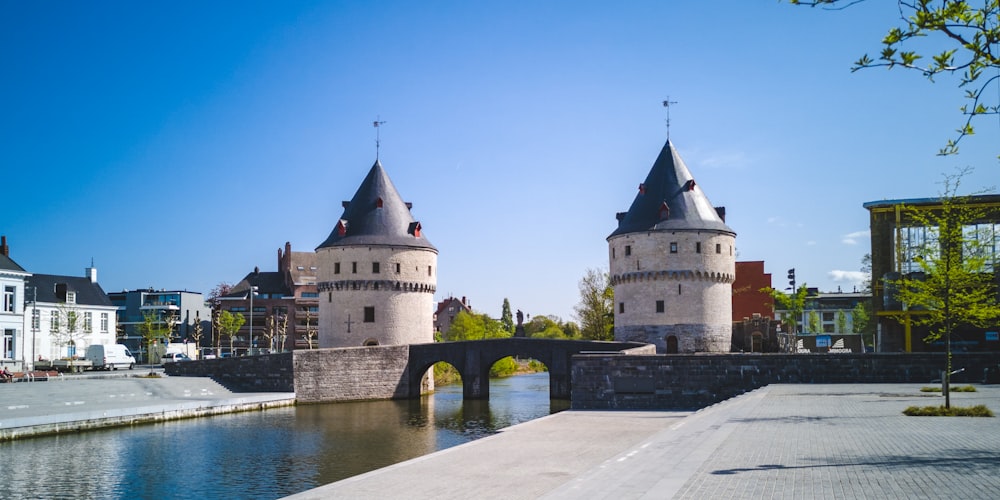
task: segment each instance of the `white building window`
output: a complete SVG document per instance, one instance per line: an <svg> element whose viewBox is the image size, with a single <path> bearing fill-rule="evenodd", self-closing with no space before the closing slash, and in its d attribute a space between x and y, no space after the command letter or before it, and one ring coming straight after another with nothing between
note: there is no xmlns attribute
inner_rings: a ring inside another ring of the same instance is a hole
<svg viewBox="0 0 1000 500"><path fill-rule="evenodd" d="M91 333L93 329L92 328L92 312L84 312L83 323L83 331L87 333Z"/></svg>
<svg viewBox="0 0 1000 500"><path fill-rule="evenodd" d="M32 331L38 331L40 328L40 313L37 309L33 309L32 313L32 317L31 324Z"/></svg>
<svg viewBox="0 0 1000 500"><path fill-rule="evenodd" d="M15 291L16 290L14 286L5 286L4 290L3 305L3 312L13 313L16 312Z"/></svg>
<svg viewBox="0 0 1000 500"><path fill-rule="evenodd" d="M100 327L102 333L107 333L109 330L109 317L108 313L101 313L100 322L101 320Z"/></svg>
<svg viewBox="0 0 1000 500"><path fill-rule="evenodd" d="M68 291L66 293L66 301L65 299L66 304L76 304L76 292Z"/></svg>
<svg viewBox="0 0 1000 500"><path fill-rule="evenodd" d="M60 320L58 311L52 311L50 319L50 332L57 333L60 329Z"/></svg>

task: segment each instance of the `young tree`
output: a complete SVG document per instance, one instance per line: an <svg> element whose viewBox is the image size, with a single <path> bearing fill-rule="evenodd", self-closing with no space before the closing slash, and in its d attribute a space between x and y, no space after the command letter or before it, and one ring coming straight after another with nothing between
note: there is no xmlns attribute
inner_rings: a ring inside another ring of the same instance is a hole
<svg viewBox="0 0 1000 500"><path fill-rule="evenodd" d="M194 323L190 336L194 343L199 354L199 358L202 353L201 342L203 335L203 327L201 322L199 313L196 310L196 315Z"/></svg>
<svg viewBox="0 0 1000 500"><path fill-rule="evenodd" d="M588 269L579 283L580 301L574 309L580 326L580 333L584 339L605 341L614 339L613 327L614 323L614 314L613 309L614 295L608 273L598 269Z"/></svg>
<svg viewBox="0 0 1000 500"><path fill-rule="evenodd" d="M501 318L500 321L502 326L504 330L514 333L515 329L515 325L514 323L509 300L505 297L503 301Z"/></svg>
<svg viewBox="0 0 1000 500"><path fill-rule="evenodd" d="M234 314L229 311L224 310L219 312L218 317L218 322L220 329L220 336L225 336L229 338L230 356L234 351L234 339L240 329L246 323L246 319L241 313Z"/></svg>
<svg viewBox="0 0 1000 500"><path fill-rule="evenodd" d="M775 302L776 309L786 311L781 314L781 321L787 330L789 336L789 340L793 339L798 332L798 325L805 308L805 301L808 293L807 286L804 282L794 293L788 294L769 287L761 289L761 291L769 294ZM785 348L787 350L793 350L794 346L794 342L790 342Z"/></svg>
<svg viewBox="0 0 1000 500"><path fill-rule="evenodd" d="M975 223L984 219L985 210L969 203L970 197L957 195L962 176L969 171L965 168L954 175L946 175L943 183L944 192L940 198L940 205L931 209L915 207L903 207L903 212L913 226L928 228L926 241L916 250L920 257L915 259L922 272L918 275L909 275L887 282L897 290L897 298L911 310L920 310L921 314L911 315L912 324L928 327L929 335L924 339L928 342L943 339L946 355L943 385L946 398L945 407L950 408L951 342L951 336L956 326L963 325L986 327L1000 319L997 285L992 280L997 267L993 253L994 237L991 233L987 239L975 229Z"/></svg>
<svg viewBox="0 0 1000 500"><path fill-rule="evenodd" d="M842 311L838 311L836 314L836 323L837 327L836 332L841 334L848 333L847 322L847 315Z"/></svg>
<svg viewBox="0 0 1000 500"><path fill-rule="evenodd" d="M811 333L822 333L822 328L821 324L820 317L817 311L810 311L807 316L808 322L808 326Z"/></svg>
<svg viewBox="0 0 1000 500"><path fill-rule="evenodd" d="M266 341L267 348L273 352L274 340L278 334L278 321L277 314L271 314L266 317L266 326L262 336Z"/></svg>
<svg viewBox="0 0 1000 500"><path fill-rule="evenodd" d="M873 67L900 68L916 71L933 82L935 77L942 74L959 75L958 87L965 90L965 98L970 102L959 109L965 116L965 122L957 131L957 137L948 141L938 154L945 155L958 153L958 142L966 136L974 133L972 122L977 116L998 114L998 101L990 101L989 87L1000 87L1000 55L996 51L1000 44L1000 0L965 1L945 0L926 0L904 1L897 1L903 26L890 28L883 40L879 56L875 60L866 54L853 64L852 71ZM846 8L862 0L789 0L792 4L824 7L834 9ZM923 53L916 51L921 47L929 47L932 51L930 59L925 58ZM1000 96L999 91L993 95Z"/></svg>
<svg viewBox="0 0 1000 500"><path fill-rule="evenodd" d="M158 319L155 313L147 311L143 315L143 322L138 327L146 349L146 354L147 362L150 367L150 372L152 375L153 365L153 344L169 336L169 330L163 326L161 326L162 322Z"/></svg>
<svg viewBox="0 0 1000 500"><path fill-rule="evenodd" d="M304 339L307 341L308 347L310 350L314 348L314 343L318 334L318 330L311 325L312 314L307 310L305 318L305 330Z"/></svg>
<svg viewBox="0 0 1000 500"><path fill-rule="evenodd" d="M50 330L50 334L54 339L56 344L61 347L75 346L80 333L79 331L80 315L77 309L74 305L66 304L59 304L53 314L55 328Z"/></svg>

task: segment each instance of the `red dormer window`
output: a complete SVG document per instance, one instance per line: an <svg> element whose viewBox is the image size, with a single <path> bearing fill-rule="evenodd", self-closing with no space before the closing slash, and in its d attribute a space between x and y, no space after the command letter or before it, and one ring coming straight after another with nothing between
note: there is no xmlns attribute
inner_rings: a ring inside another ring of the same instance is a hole
<svg viewBox="0 0 1000 500"><path fill-rule="evenodd" d="M337 232L339 236L345 236L346 234L348 221L343 219L342 219L338 221L336 228Z"/></svg>
<svg viewBox="0 0 1000 500"><path fill-rule="evenodd" d="M668 204L664 200L659 208L659 216L660 220L665 220L669 218L670 210Z"/></svg>
<svg viewBox="0 0 1000 500"><path fill-rule="evenodd" d="M644 183L642 184L640 184L638 189L640 194L645 194L646 190L646 187Z"/></svg>
<svg viewBox="0 0 1000 500"><path fill-rule="evenodd" d="M411 224L411 234L418 238L422 236L421 235L422 226L420 222L415 222Z"/></svg>
<svg viewBox="0 0 1000 500"><path fill-rule="evenodd" d="M376 207L378 208L382 208L383 206L383 200L380 196L376 201Z"/></svg>
<svg viewBox="0 0 1000 500"><path fill-rule="evenodd" d="M696 185L695 181L692 179L687 182L686 189L688 191L693 191Z"/></svg>

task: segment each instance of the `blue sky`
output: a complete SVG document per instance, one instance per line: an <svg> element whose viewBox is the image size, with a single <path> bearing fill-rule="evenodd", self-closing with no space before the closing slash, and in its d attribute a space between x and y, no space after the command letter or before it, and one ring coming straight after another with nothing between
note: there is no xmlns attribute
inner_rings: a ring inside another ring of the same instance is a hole
<svg viewBox="0 0 1000 500"><path fill-rule="evenodd" d="M310 251L325 239L375 159L374 119L383 119L381 161L439 253L438 299L466 295L475 309L498 317L504 297L523 312L573 318L578 282L588 268L607 268L607 237L616 227L615 212L626 211L666 138L664 99L671 98L671 140L714 205L727 207L727 222L737 233L738 260L762 260L780 288L787 268L796 267L799 284L849 291L869 245L866 201L937 195L942 175L969 165L976 170L962 181L971 190L997 185L999 126L979 122L978 135L963 140L961 155L944 158L934 155L960 124L961 94L946 76L933 84L915 74L877 69L850 73L851 63L864 53L876 54L882 36L898 15L894 2L866 2L836 13L765 0L710 2L445 2L251 2L0 2L0 169L2 173L0 232L7 236L12 258L32 273L81 275L93 258L105 291L148 287L207 292L219 282L236 282L255 267L276 271L276 250L290 240L294 251Z"/></svg>

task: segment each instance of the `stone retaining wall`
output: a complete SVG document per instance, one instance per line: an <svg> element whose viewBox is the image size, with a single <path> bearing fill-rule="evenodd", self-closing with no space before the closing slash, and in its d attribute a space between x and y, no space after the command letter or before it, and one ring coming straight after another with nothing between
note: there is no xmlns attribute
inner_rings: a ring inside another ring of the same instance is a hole
<svg viewBox="0 0 1000 500"><path fill-rule="evenodd" d="M701 355L579 355L572 358L572 409L695 409L705 407L751 390L774 383L911 383L929 385L932 380L939 379L945 363L944 355L939 353L905 354L723 354ZM953 370L966 369L952 376L952 383L977 383L983 380L985 368L996 369L1000 360L1000 353L964 353L953 355Z"/></svg>
<svg viewBox="0 0 1000 500"><path fill-rule="evenodd" d="M293 352L266 355L191 361L168 363L164 365L165 373L170 376L207 376L234 392L294 392Z"/></svg>
<svg viewBox="0 0 1000 500"><path fill-rule="evenodd" d="M298 402L307 403L406 398L408 393L408 383L407 366L409 358L409 345L306 350L294 351L295 394Z"/></svg>

